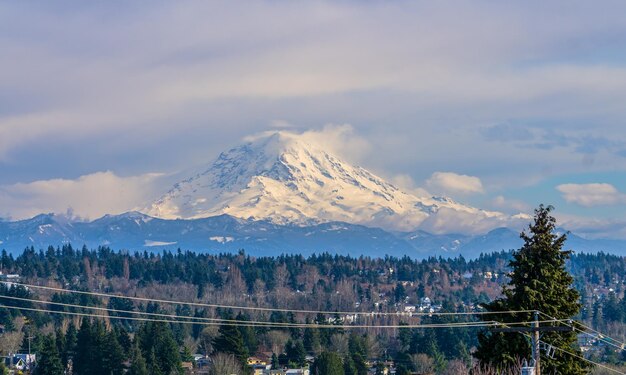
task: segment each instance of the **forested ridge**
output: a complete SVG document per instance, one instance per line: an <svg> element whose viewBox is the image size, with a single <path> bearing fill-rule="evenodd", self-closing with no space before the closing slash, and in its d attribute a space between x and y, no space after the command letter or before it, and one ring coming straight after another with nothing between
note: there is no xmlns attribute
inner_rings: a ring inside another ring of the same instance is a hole
<svg viewBox="0 0 626 375"><path fill-rule="evenodd" d="M388 257L378 258L341 256L325 253L308 257L293 255L253 258L241 251L236 254L205 254L183 251L158 253L115 251L107 247L74 249L70 244L43 250L29 248L15 258L3 251L0 261L3 273L19 274L23 283L58 288L178 301L189 301L234 306L260 306L270 308L318 310L327 312L310 315L295 312L239 310L136 301L30 288L0 286L2 295L74 305L94 306L123 311L137 311L197 317L282 323L350 324L343 311L378 312L437 311L464 312L481 311L480 305L500 296L502 286L508 281L510 252L489 253L470 260L460 257L417 259ZM153 366L147 373L168 373L182 371L180 364L191 359L191 352L212 355L230 352L236 359L234 365L245 367L245 356L272 352L277 365L301 366L306 355L318 356L324 347L340 354L341 361L361 375L366 360L394 361L408 369L424 366L438 371L470 361L479 328L418 329L384 328L332 329L230 326L141 321L121 319L132 315L107 311L98 313L105 320L6 308L16 306L58 311L94 313L90 310L57 305L41 305L31 302L3 298L0 302L0 322L13 340L4 340L2 351L26 349L25 337L32 336L31 350L41 351L53 339L62 366L67 366L67 357L82 358L76 351L86 345L70 345L81 337L92 345L91 350L103 354L86 362L104 360L104 364L77 373L97 373L103 368L110 373L118 373L106 367L113 363L124 363L125 368ZM579 318L598 329L612 332L613 337L625 339L626 301L623 296L626 271L626 258L600 253L596 254L574 254L566 264L582 297L583 308ZM400 314L377 317L377 324L445 323L476 320L471 317L427 316L414 320ZM621 353L602 349L593 354L596 359L618 363ZM158 349L171 354L162 364L155 354ZM156 337L170 349L159 348L147 337Z"/></svg>

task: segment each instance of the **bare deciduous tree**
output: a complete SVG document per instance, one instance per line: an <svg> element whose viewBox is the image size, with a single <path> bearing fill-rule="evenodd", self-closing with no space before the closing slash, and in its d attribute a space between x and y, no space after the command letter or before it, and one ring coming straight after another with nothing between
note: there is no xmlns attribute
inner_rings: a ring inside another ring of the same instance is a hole
<svg viewBox="0 0 626 375"><path fill-rule="evenodd" d="M449 362L448 363L446 367L442 373L442 375L468 375L469 373L469 369L463 361L459 360L453 360Z"/></svg>
<svg viewBox="0 0 626 375"><path fill-rule="evenodd" d="M419 374L430 374L434 372L434 359L425 354L421 353L419 354L414 354L411 356L411 360L415 368L415 371Z"/></svg>
<svg viewBox="0 0 626 375"><path fill-rule="evenodd" d="M209 370L209 375L244 375L241 365L234 355L222 353L218 353L211 357L212 363Z"/></svg>

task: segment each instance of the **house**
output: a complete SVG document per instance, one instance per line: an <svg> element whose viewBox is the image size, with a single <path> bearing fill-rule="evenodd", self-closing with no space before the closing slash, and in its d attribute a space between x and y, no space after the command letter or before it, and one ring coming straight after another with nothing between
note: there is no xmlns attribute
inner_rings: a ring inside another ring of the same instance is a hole
<svg viewBox="0 0 626 375"><path fill-rule="evenodd" d="M310 373L309 369L307 368L303 368L299 369L288 369L285 371L285 375L309 375Z"/></svg>
<svg viewBox="0 0 626 375"><path fill-rule="evenodd" d="M205 356L203 356L198 359L195 360L197 368L203 368L207 367L211 365L211 359Z"/></svg>
<svg viewBox="0 0 626 375"><path fill-rule="evenodd" d="M260 358L256 357L252 356L254 357L250 357L247 359L247 363L249 366L258 365L267 365L267 361L264 360Z"/></svg>
<svg viewBox="0 0 626 375"><path fill-rule="evenodd" d="M276 370L272 370L268 372L267 372L263 374L272 375L310 375L310 371L309 368L300 368L298 369L292 369Z"/></svg>
<svg viewBox="0 0 626 375"><path fill-rule="evenodd" d="M6 367L16 369L22 371L30 369L36 361L36 356L33 354L14 354L7 357L3 357L4 363Z"/></svg>
<svg viewBox="0 0 626 375"><path fill-rule="evenodd" d="M203 354L197 353L192 355L193 361L194 362L196 363L201 360L208 357Z"/></svg>
<svg viewBox="0 0 626 375"><path fill-rule="evenodd" d="M271 369L271 365L265 364L254 364L250 366L252 370L253 375L262 375L269 374Z"/></svg>
<svg viewBox="0 0 626 375"><path fill-rule="evenodd" d="M18 274L5 274L0 271L0 283L2 283L8 288L10 288L16 285L13 283L19 283L20 281L20 275Z"/></svg>
<svg viewBox="0 0 626 375"><path fill-rule="evenodd" d="M181 362L181 366L184 372L187 374L191 373L193 370L193 362Z"/></svg>

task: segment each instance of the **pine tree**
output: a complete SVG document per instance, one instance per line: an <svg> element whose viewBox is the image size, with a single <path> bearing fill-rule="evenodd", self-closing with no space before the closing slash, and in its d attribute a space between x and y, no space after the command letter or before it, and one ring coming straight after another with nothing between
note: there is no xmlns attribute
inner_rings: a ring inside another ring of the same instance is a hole
<svg viewBox="0 0 626 375"><path fill-rule="evenodd" d="M76 353L77 337L77 333L76 328L73 322L70 323L65 334L65 347L62 352L62 362L65 368L67 365L69 360L74 358Z"/></svg>
<svg viewBox="0 0 626 375"><path fill-rule="evenodd" d="M42 348L41 346L40 357L36 369L36 375L63 375L64 370L58 350L55 342L51 335L43 337Z"/></svg>
<svg viewBox="0 0 626 375"><path fill-rule="evenodd" d="M161 369L159 365L159 360L158 362L155 353L153 349L150 353L148 362L149 372L152 375L163 375L165 374Z"/></svg>
<svg viewBox="0 0 626 375"><path fill-rule="evenodd" d="M160 373L170 374L171 373L182 373L182 369L180 366L180 361L179 348L168 325L161 322L148 322L142 326L137 334L136 339L142 351L144 358L148 358L148 367L153 374L157 367Z"/></svg>
<svg viewBox="0 0 626 375"><path fill-rule="evenodd" d="M255 353L258 347L258 342L257 335L254 328L255 327L243 325L238 327L242 337L245 346L246 346L248 353ZM236 320L241 321L249 321L249 317L241 312L236 316Z"/></svg>
<svg viewBox="0 0 626 375"><path fill-rule="evenodd" d="M287 356L287 362L299 367L304 366L306 357L306 351L301 341L299 340L295 341L289 340L285 346L285 352Z"/></svg>
<svg viewBox="0 0 626 375"><path fill-rule="evenodd" d="M147 367L146 362L137 344L135 343L132 348L131 353L131 360L130 367L126 375L149 375Z"/></svg>
<svg viewBox="0 0 626 375"><path fill-rule="evenodd" d="M308 353L316 355L320 353L321 351L320 334L318 329L308 327L304 329L303 342L304 346ZM310 320L307 318L306 324L310 324Z"/></svg>
<svg viewBox="0 0 626 375"><path fill-rule="evenodd" d="M581 306L578 292L571 286L573 279L565 269L565 262L570 256L571 252L562 250L567 235L556 235L556 219L551 216L552 206L545 207L541 205L535 211L534 222L529 225L529 233L524 232L520 235L524 242L523 246L513 253L513 258L509 265L512 270L509 283L503 289L503 297L483 306L489 311L506 311L537 310L557 319L567 319L577 314ZM521 357L530 358L530 346L526 338L518 333L495 333L483 332L478 336L479 344L475 355L477 359L501 368L514 363ZM587 373L589 368L583 360L559 351L554 359L542 358L542 372L547 373L569 374L574 375ZM580 350L573 348L577 338L575 332L543 332L541 341L581 356ZM526 321L532 320L532 313L494 315L493 318L503 322Z"/></svg>
<svg viewBox="0 0 626 375"><path fill-rule="evenodd" d="M123 352L123 349L117 340L116 334L113 330L105 334L103 345L101 352L103 374L112 375L122 374L124 368L123 363L126 358Z"/></svg>
<svg viewBox="0 0 626 375"><path fill-rule="evenodd" d="M66 344L65 340L65 336L59 327L55 331L55 343L57 348L57 352L59 353L61 357L62 363L65 368L65 364L63 361L63 354L65 350Z"/></svg>
<svg viewBox="0 0 626 375"><path fill-rule="evenodd" d="M334 352L322 352L318 357L313 364L313 367L311 373L313 375L344 375L344 370L343 366L342 361L338 354Z"/></svg>
<svg viewBox="0 0 626 375"><path fill-rule="evenodd" d="M244 365L247 364L248 352L243 340L241 333L237 326L230 324L225 324L220 326L219 331L219 336L215 338L213 344L215 352L229 353L235 355L240 362ZM226 314L225 319L232 319L232 314Z"/></svg>
<svg viewBox="0 0 626 375"><path fill-rule="evenodd" d="M346 375L358 375L357 369L355 364L353 360L350 356L345 356L344 359L343 363L344 373Z"/></svg>
<svg viewBox="0 0 626 375"><path fill-rule="evenodd" d="M92 340L91 325L88 319L83 319L77 335L77 339L76 352L73 361L73 368L75 373L79 375L84 375L92 373L93 367L92 365L95 352Z"/></svg>

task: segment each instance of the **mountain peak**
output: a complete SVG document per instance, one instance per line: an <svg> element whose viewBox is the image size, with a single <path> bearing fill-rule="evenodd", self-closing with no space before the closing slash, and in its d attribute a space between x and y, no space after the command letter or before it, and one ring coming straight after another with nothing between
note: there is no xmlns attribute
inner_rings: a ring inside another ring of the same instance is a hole
<svg viewBox="0 0 626 375"><path fill-rule="evenodd" d="M501 214L483 211L457 203L447 198L417 197L402 191L388 182L363 168L346 163L303 135L282 131L264 133L258 136L248 138L244 144L221 153L206 169L176 184L164 195L144 210L148 215L168 219L178 218L193 219L225 214L244 219L267 220L277 224L291 224L304 225L335 221L366 225L395 230L413 230L428 222L428 230L436 230L439 224L434 216L443 208L468 215L496 218Z"/></svg>

